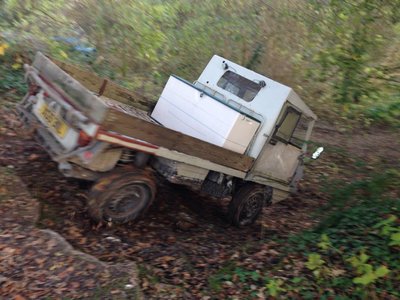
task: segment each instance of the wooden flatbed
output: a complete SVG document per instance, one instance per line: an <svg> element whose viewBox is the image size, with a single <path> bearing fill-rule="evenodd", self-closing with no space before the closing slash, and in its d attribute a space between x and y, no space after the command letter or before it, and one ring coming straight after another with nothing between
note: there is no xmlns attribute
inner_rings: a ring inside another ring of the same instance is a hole
<svg viewBox="0 0 400 300"><path fill-rule="evenodd" d="M129 147L129 142L133 148L141 146L140 150L150 152L156 155L163 156L198 166L212 170L219 169L218 165L224 167L225 173L244 178L246 173L252 168L254 161L252 157L237 153L181 133L164 127L150 120L148 114L152 103L144 97L134 92L128 90L107 79L101 78L92 72L52 59L51 60L69 76L60 76L60 70L55 70L54 64L42 64L40 74L48 82L52 79L55 89L60 92L65 91L67 99L87 89L93 93L92 97L88 96L85 104L88 112L93 112L99 105L92 105L87 101L101 101L102 96L128 105L127 109L112 105L108 105L101 117L95 117L95 121L101 126L97 138L109 142ZM70 76L77 80L72 85L70 81L66 85L58 86L64 80L70 80ZM130 107L138 112L137 114L127 111ZM44 55L42 60L49 60ZM53 79L59 77L58 83ZM73 98L69 101L76 102ZM46 78L47 73L50 78ZM180 156L177 154L185 154Z"/></svg>

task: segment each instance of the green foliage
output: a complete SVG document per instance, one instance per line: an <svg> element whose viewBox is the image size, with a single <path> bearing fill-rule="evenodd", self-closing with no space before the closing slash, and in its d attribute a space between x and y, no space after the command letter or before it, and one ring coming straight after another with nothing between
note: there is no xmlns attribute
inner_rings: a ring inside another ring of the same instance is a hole
<svg viewBox="0 0 400 300"><path fill-rule="evenodd" d="M72 1L58 0L54 1L44 0L33 1L5 0L0 3L0 34L11 43L32 51L40 50L57 58L82 64L153 100L157 99L163 85L172 72L189 80L195 80L212 55L218 54L294 87L318 113L326 118L348 122L355 121L367 126L373 123L393 124L400 127L399 88L400 37L399 10L394 1L384 0L330 1L265 1L251 0L215 1L209 0L197 2L182 0L164 1L142 0L133 2L128 0L114 1L96 0ZM72 38L83 44L93 46L96 50L95 54L87 55L74 49L75 44L63 42L55 37Z"/></svg>
<svg viewBox="0 0 400 300"><path fill-rule="evenodd" d="M393 215L390 215L389 218L386 219L374 225L373 228L379 228L380 230L380 234L385 235L390 235L393 231L397 231L397 228L393 227L397 219L397 217Z"/></svg>
<svg viewBox="0 0 400 300"><path fill-rule="evenodd" d="M392 233L390 236L391 241L390 241L389 245L392 246L400 246L400 233L398 228L398 232Z"/></svg>
<svg viewBox="0 0 400 300"><path fill-rule="evenodd" d="M249 271L242 268L235 268L234 272L234 276L237 276L240 282L245 282L248 280L257 281L259 278L260 280L260 274L255 271Z"/></svg>
<svg viewBox="0 0 400 300"><path fill-rule="evenodd" d="M218 291L221 289L221 285L226 281L230 281L243 283L250 282L257 282L262 278L259 272L251 270L247 270L240 267L236 267L234 263L231 263L226 265L217 271L214 275L210 276L208 282L211 289Z"/></svg>
<svg viewBox="0 0 400 300"><path fill-rule="evenodd" d="M285 282L285 287L289 290L296 290L305 298L312 290L316 292L312 285L316 284L321 289L327 288L335 291L334 295L340 295L344 297L365 299L378 291L385 291L394 297L400 296L397 290L400 276L400 263L398 253L399 246L398 242L400 229L398 219L400 208L400 201L396 197L400 181L398 170L387 170L387 172L373 176L369 179L357 181L347 185L343 184L340 189L336 183L332 194L331 205L323 209L327 214L323 221L314 229L292 237L286 243L288 253L309 253L304 259L305 267L311 271L319 270L314 276L315 283L310 282L311 278L296 283L292 282Z"/></svg>
<svg viewBox="0 0 400 300"><path fill-rule="evenodd" d="M393 98L393 102L384 103L380 103L373 105L365 110L365 118L370 119L371 121L387 123L388 124L392 124L398 128L400 125L400 95L395 95L391 97Z"/></svg>
<svg viewBox="0 0 400 300"><path fill-rule="evenodd" d="M378 49L385 46L384 42L389 40L392 36L390 35L383 36L378 27L385 25L390 26L391 22L389 19L392 8L394 4L388 1L380 1L360 0L356 4L345 1L333 1L326 5L316 4L316 8L323 18L318 26L313 25L317 33L317 38L320 38L319 34L324 34L325 38L329 36L325 41L325 45L318 49L315 58L317 63L321 66L320 71L320 75L327 79L330 78L332 84L335 91L334 95L336 100L343 103L350 102L358 103L372 94L378 92L377 87L373 82L373 79L384 76L384 68L376 65L377 54L380 53Z"/></svg>
<svg viewBox="0 0 400 300"><path fill-rule="evenodd" d="M284 289L283 287L284 281L281 279L270 279L266 285L266 287L270 296L275 297L279 296L281 293L286 291L285 287Z"/></svg>
<svg viewBox="0 0 400 300"><path fill-rule="evenodd" d="M320 242L317 244L320 249L324 251L328 250L328 249L332 248L332 245L329 238L327 234L323 234L322 233Z"/></svg>
<svg viewBox="0 0 400 300"><path fill-rule="evenodd" d="M1 65L0 68L0 93L6 93L6 91L9 95L14 91L18 93L14 95L19 99L20 95L24 93L26 90L26 84L23 79L23 72L20 71L22 70L15 70L6 65Z"/></svg>
<svg viewBox="0 0 400 300"><path fill-rule="evenodd" d="M19 99L20 95L26 92L26 84L24 80L22 65L22 60L19 53L15 51L14 46L7 44L0 39L0 57L0 94L7 93L9 97Z"/></svg>
<svg viewBox="0 0 400 300"><path fill-rule="evenodd" d="M355 1L331 1L327 2L315 1L308 4L308 9L304 9L303 19L309 32L308 38L305 43L308 47L299 51L296 61L300 70L304 70L305 75L312 83L307 90L308 95L319 98L320 106L328 113L334 110L346 121L355 120L367 126L374 122L391 124L395 122L398 126L398 110L389 109L397 107L399 102L398 90L400 82L398 70L400 33L397 3L392 1L368 0L359 0ZM336 103L331 104L332 98Z"/></svg>
<svg viewBox="0 0 400 300"><path fill-rule="evenodd" d="M265 277L265 286L267 295L277 298L289 298L295 294L304 299L332 299L364 299L373 297L380 298L388 296L400 297L397 288L400 276L400 263L398 255L398 236L399 231L398 216L400 209L400 203L399 199L382 198L384 194L392 195L400 183L397 170L388 170L386 174L376 175L369 179L356 182L343 187L333 195L333 202L339 201L341 197L346 197L347 203L352 203L341 210L337 210L337 206L331 206L327 220L320 226L284 241L287 252L287 257L291 257L295 253L306 253L303 257L305 268L312 272L313 276L286 278L269 278L275 270L268 270L268 274L258 274L252 279L253 271L232 266L222 269L216 274L219 278L219 285L226 280L252 283L257 285L261 284L259 278ZM391 178L387 182L382 178L387 178ZM276 269L281 269L282 265L278 265Z"/></svg>
<svg viewBox="0 0 400 300"><path fill-rule="evenodd" d="M318 226L317 230L322 231L328 227L335 226L343 218L342 214L349 215L349 218L354 218L355 221L367 222L369 226L373 226L378 220L373 210L376 205L376 201L381 201L383 197L387 192L398 188L400 183L400 173L394 169L390 169L380 174L375 174L372 178L357 181L356 180L349 184L342 182L327 182L326 192L332 195L332 199L327 206L321 209L321 212L335 208L336 212L327 218ZM366 218L356 219L365 214ZM339 190L337 186L343 186ZM350 206L350 212L348 210ZM372 217L369 219L366 217Z"/></svg>
<svg viewBox="0 0 400 300"><path fill-rule="evenodd" d="M354 278L353 281L354 283L359 284L366 286L373 283L378 279L385 276L390 272L388 268L384 265L377 267L375 270L372 265L367 263L370 257L363 252L362 252L357 256L353 256L347 260L351 263L352 267L356 269L356 273L360 276Z"/></svg>
<svg viewBox="0 0 400 300"><path fill-rule="evenodd" d="M235 264L231 263L226 265L220 269L213 275L209 277L208 282L209 287L213 290L218 291L221 289L221 284L225 281L231 280L234 274L234 271L236 267Z"/></svg>
<svg viewBox="0 0 400 300"><path fill-rule="evenodd" d="M321 272L322 267L325 263L325 261L321 259L321 255L320 255L316 253L312 253L308 255L308 260L305 265L309 270L313 271L313 274L317 277L319 277Z"/></svg>
<svg viewBox="0 0 400 300"><path fill-rule="evenodd" d="M378 228L380 229L380 233L381 235L389 237L390 241L388 246L400 246L400 226L396 225L397 217L393 215L390 216L390 217L380 222L374 226L374 228Z"/></svg>

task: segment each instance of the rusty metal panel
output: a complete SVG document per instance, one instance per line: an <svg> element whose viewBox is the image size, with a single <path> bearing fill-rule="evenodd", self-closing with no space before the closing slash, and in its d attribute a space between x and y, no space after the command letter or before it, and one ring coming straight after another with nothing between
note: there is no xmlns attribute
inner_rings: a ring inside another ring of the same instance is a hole
<svg viewBox="0 0 400 300"><path fill-rule="evenodd" d="M112 170L114 168L121 156L122 150L121 148L117 148L113 149L108 149L102 152L97 155L88 163L83 162L80 158L76 156L72 157L69 161L93 171L100 172L104 172Z"/></svg>

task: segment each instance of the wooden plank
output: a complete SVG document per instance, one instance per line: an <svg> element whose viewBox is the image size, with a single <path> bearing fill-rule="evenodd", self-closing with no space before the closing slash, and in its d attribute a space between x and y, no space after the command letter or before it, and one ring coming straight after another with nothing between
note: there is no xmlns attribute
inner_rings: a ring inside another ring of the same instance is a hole
<svg viewBox="0 0 400 300"><path fill-rule="evenodd" d="M238 170L246 172L253 166L254 159L248 156L237 153L209 143L203 141L178 132L144 120L130 116L114 109L110 109L107 114L104 122L102 126L103 129L139 139L151 144L203 159L218 164Z"/></svg>
<svg viewBox="0 0 400 300"><path fill-rule="evenodd" d="M51 58L51 60L63 70L74 78L91 91L97 94L104 80L95 74L89 71L83 70L73 65L68 64L64 62Z"/></svg>
<svg viewBox="0 0 400 300"><path fill-rule="evenodd" d="M150 111L150 109L154 104L148 99L143 96L139 95L136 93L120 86L112 81L108 81L105 89L103 95L114 100L127 104L146 111Z"/></svg>
<svg viewBox="0 0 400 300"><path fill-rule="evenodd" d="M143 96L138 94L123 87L115 83L108 79L101 77L90 71L82 69L76 66L59 61L55 59L51 60L56 64L62 69L73 77L92 92L99 94L99 93L104 83L105 87L102 94L104 96L123 103L128 104L140 109L148 111L152 105L151 101Z"/></svg>

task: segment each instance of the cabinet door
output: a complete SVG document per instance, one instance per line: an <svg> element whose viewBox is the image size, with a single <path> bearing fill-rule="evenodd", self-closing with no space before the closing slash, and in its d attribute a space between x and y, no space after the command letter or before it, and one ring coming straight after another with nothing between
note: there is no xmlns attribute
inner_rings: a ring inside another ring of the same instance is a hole
<svg viewBox="0 0 400 300"><path fill-rule="evenodd" d="M260 124L256 121L243 115L239 115L228 136L227 137L223 147L239 153L244 154L253 138Z"/></svg>

